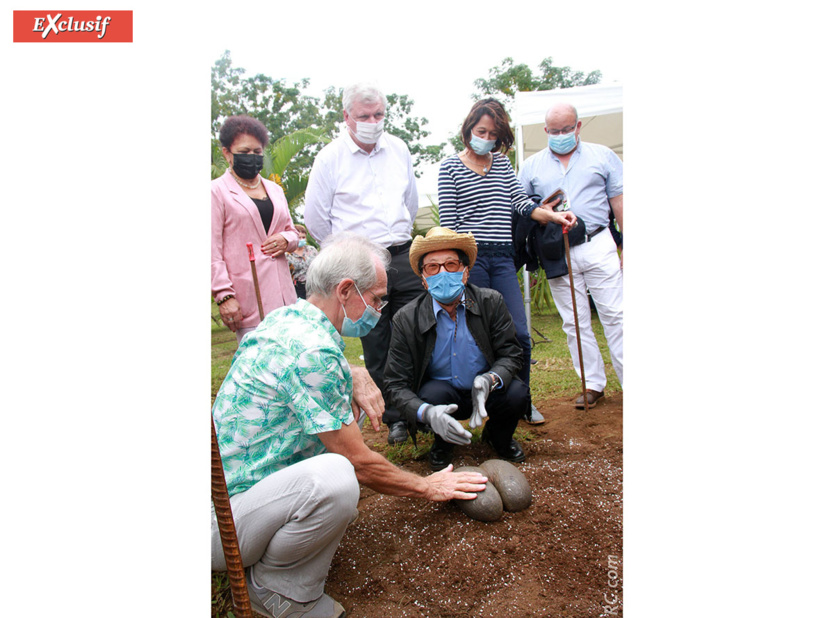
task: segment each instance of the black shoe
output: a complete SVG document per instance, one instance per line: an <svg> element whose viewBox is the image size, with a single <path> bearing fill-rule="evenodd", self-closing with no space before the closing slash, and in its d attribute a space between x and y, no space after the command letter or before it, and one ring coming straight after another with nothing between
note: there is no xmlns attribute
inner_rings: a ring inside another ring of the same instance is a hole
<svg viewBox="0 0 834 618"><path fill-rule="evenodd" d="M408 440L408 432L406 423L402 421L393 422L389 427L389 431L387 440L389 445L404 443Z"/></svg>
<svg viewBox="0 0 834 618"><path fill-rule="evenodd" d="M522 449L516 440L511 438L507 446L502 447L498 447L492 440L486 426L482 434L482 440L484 441L492 447L500 458L516 463L524 461L526 457Z"/></svg>
<svg viewBox="0 0 834 618"><path fill-rule="evenodd" d="M454 447L451 445L445 445L441 446L436 442L435 442L429 452L428 458L431 470L436 471L442 470L451 464L453 456L453 451Z"/></svg>

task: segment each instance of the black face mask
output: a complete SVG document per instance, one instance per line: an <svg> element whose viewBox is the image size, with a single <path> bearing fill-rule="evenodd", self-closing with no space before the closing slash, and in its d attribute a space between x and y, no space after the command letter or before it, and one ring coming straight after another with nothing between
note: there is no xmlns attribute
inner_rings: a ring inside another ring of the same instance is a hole
<svg viewBox="0 0 834 618"><path fill-rule="evenodd" d="M233 170L242 179L250 180L255 178L261 170L263 166L263 155L247 153L248 154L233 154Z"/></svg>

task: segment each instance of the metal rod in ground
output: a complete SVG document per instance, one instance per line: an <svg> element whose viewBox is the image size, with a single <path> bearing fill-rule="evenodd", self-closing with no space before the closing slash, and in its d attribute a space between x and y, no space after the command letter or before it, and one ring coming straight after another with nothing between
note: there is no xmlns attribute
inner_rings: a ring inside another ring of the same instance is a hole
<svg viewBox="0 0 834 618"><path fill-rule="evenodd" d="M213 420L212 420L211 490L214 506L232 594L235 618L254 618L252 611L233 517Z"/></svg>
<svg viewBox="0 0 834 618"><path fill-rule="evenodd" d="M584 404L584 411L588 413L587 393L583 359L579 324L574 282L570 254L570 248L567 229L563 226L563 236L565 248L565 253L568 269L576 333L582 389L582 396Z"/></svg>
<svg viewBox="0 0 834 618"><path fill-rule="evenodd" d="M256 269L254 252L252 242L246 243L252 273L256 296L260 319L263 320L264 314Z"/></svg>

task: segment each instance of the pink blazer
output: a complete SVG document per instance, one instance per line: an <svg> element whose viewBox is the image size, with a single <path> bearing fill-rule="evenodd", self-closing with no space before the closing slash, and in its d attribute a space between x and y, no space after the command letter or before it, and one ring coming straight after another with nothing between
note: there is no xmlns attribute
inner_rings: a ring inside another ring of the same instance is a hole
<svg viewBox="0 0 834 618"><path fill-rule="evenodd" d="M228 171L212 182L211 195L211 219L212 233L211 256L212 294L216 302L229 294L234 294L242 309L243 317L242 328L257 326L260 321L255 290L246 243L251 242L253 246L261 299L265 315L277 308L294 303L297 299L286 256L282 255L274 260L262 253L260 247L268 236L280 232L288 241L287 251L296 250L298 243L298 235L293 225L282 187L266 179L261 179L274 207L273 219L269 230L265 231L259 211Z"/></svg>

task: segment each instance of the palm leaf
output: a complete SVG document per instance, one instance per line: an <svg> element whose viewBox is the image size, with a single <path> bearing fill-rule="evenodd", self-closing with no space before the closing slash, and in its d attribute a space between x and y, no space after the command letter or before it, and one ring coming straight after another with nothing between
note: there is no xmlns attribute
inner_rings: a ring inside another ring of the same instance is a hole
<svg viewBox="0 0 834 618"><path fill-rule="evenodd" d="M275 175L281 178L293 157L307 145L317 143L330 143L330 138L324 136L325 129L308 128L296 131L280 138L268 148L265 154L263 174L268 177Z"/></svg>
<svg viewBox="0 0 834 618"><path fill-rule="evenodd" d="M228 166L226 161L222 154L221 146L217 140L213 139L211 146L212 150L211 157L212 158L211 165L211 179L214 180L223 174Z"/></svg>

